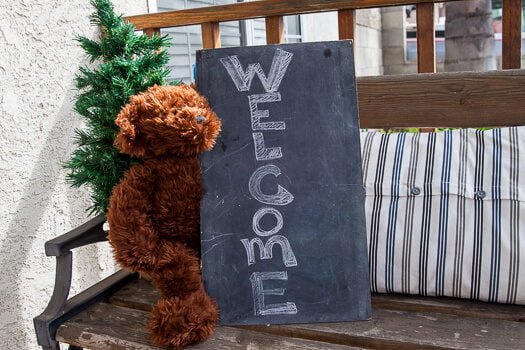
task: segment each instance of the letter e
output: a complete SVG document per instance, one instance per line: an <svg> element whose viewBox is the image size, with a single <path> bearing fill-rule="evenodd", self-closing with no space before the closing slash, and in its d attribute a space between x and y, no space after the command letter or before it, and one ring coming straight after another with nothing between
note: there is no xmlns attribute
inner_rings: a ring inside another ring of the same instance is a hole
<svg viewBox="0 0 525 350"><path fill-rule="evenodd" d="M263 284L263 280L288 280L286 271L280 271L278 272L253 272L250 278L254 301L254 314L257 316L265 316L287 314L297 314L297 308L294 302L289 302L274 304L270 304L266 305L264 299L265 295L275 295L280 296L284 295L285 289L283 288L269 289L264 289Z"/></svg>

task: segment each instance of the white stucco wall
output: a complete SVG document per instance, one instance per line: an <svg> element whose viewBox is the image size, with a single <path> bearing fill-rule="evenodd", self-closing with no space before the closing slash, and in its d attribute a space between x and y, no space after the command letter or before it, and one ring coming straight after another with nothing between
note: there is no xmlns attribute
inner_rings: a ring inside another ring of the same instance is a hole
<svg viewBox="0 0 525 350"><path fill-rule="evenodd" d="M65 181L65 172L60 164L68 159L74 147L72 143L73 131L81 122L72 110L72 101L75 93L73 79L79 65L86 63L86 57L73 39L77 35L95 36L98 30L90 26L88 16L92 10L87 0L0 0L0 218L0 307L0 349L38 349L31 320L42 311L50 298L54 282L54 258L45 257L44 242L86 221L88 216L85 210L89 204L87 192L71 189ZM74 279L74 292L83 289L113 271L113 263L105 243L78 251L75 256ZM114 0L117 9L127 14L147 13L146 0Z"/></svg>

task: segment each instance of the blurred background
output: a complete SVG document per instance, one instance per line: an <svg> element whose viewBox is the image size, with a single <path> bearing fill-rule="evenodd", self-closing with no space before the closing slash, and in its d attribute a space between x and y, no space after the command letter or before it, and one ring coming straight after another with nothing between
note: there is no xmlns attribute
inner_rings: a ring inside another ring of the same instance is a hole
<svg viewBox="0 0 525 350"><path fill-rule="evenodd" d="M479 71L501 69L502 11L501 0L473 0L467 1L435 4L435 39L437 71L459 71L472 70ZM356 64L356 74L361 76L417 73L417 52L416 23L417 16L414 5L377 9L357 10ZM337 13L326 13L289 16L285 18L286 41L290 43L315 41L338 40ZM171 35L173 44L170 50L171 58L172 79L177 80L189 81L193 79L192 66L195 61L195 50L201 48L200 25L165 29L160 32ZM223 47L246 45L262 45L266 44L264 19L221 23L221 42ZM149 11L161 12L179 9L242 2L233 0L156 0ZM525 45L521 50L525 54ZM522 42L525 38L522 33Z"/></svg>

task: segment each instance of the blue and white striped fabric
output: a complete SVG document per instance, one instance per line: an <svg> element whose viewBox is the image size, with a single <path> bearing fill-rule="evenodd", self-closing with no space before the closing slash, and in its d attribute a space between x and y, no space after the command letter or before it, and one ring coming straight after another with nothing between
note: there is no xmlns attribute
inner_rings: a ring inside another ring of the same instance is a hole
<svg viewBox="0 0 525 350"><path fill-rule="evenodd" d="M525 127L480 131L469 129L430 133L407 133L385 134L377 132L363 132L361 138L364 182L366 190L366 207L371 287L373 292L388 292L437 296L447 296L503 303L525 304L525 202L525 153L521 153L525 148Z"/></svg>

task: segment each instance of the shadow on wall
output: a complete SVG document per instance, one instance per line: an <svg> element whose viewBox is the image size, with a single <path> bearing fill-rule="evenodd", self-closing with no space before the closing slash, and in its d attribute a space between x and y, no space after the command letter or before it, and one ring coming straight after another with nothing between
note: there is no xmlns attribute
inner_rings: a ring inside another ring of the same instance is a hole
<svg viewBox="0 0 525 350"><path fill-rule="evenodd" d="M36 310L41 313L49 301L54 282L54 258L45 256L42 233L47 231L45 238L50 239L88 220L86 208L88 201L86 191L70 188L64 181L65 171L61 165L67 159L74 148L73 141L74 129L81 126L81 120L73 113L73 101L76 90L70 85L54 123L46 137L41 151L35 160L33 170L24 188L16 210L9 223L8 230L0 248L0 265L4 270L0 276L0 304L4 305L1 318L5 328L0 332L10 338L11 348L21 349L36 341L31 320L38 314L31 314ZM110 262L101 261L98 246L93 245L74 255L74 290L83 289L100 279L105 267L110 266ZM45 218L51 227L40 228Z"/></svg>

